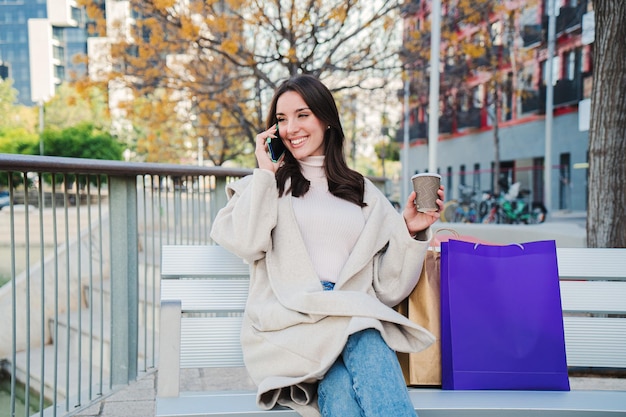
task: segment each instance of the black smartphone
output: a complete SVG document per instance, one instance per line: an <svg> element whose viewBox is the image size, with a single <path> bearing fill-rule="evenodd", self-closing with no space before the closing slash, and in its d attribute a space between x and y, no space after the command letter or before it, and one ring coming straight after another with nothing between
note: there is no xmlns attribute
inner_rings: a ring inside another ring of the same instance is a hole
<svg viewBox="0 0 626 417"><path fill-rule="evenodd" d="M274 162L278 162L279 160L286 150L286 148L284 144L280 138L278 130L278 124L276 124L276 133L275 131L276 138L268 138L268 147L270 158Z"/></svg>

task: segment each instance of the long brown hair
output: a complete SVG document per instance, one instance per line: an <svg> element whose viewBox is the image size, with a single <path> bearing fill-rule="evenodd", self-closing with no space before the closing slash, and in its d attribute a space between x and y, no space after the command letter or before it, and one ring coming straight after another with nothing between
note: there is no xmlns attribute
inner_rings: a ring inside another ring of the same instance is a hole
<svg viewBox="0 0 626 417"><path fill-rule="evenodd" d="M271 102L266 124L268 129L277 123L276 114L276 106L279 97L286 92L293 91L300 95L314 115L329 127L324 133L324 150L325 160L324 167L328 183L329 191L335 196L353 203L361 207L365 206L364 199L364 179L362 175L348 167L344 153L344 144L345 138L342 128L336 104L331 92L319 79L310 75L298 75L287 80L278 87ZM290 192L295 197L303 196L309 189L310 183L302 174L299 163L290 152L286 151L282 166L276 171L276 179L280 197L286 192ZM285 189L287 178L292 179L289 189Z"/></svg>

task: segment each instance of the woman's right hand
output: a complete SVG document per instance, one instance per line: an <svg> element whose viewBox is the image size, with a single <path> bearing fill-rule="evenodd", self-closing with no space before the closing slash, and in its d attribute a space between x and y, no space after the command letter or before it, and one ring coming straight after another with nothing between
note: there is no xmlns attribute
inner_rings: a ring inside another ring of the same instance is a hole
<svg viewBox="0 0 626 417"><path fill-rule="evenodd" d="M256 136L256 141L255 154L258 164L259 168L271 171L271 172L275 173L281 165L282 159L284 156L280 158L278 162L272 162L269 156L268 150L268 146L267 142L268 138L276 138L276 125L274 125L265 131L260 133Z"/></svg>

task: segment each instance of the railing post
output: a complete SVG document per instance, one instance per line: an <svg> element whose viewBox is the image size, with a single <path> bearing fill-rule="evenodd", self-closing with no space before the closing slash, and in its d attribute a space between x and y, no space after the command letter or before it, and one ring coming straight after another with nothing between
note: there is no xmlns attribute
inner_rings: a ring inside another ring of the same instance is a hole
<svg viewBox="0 0 626 417"><path fill-rule="evenodd" d="M137 197L136 176L127 177L109 177L110 185L109 203L110 207L111 265L111 382L113 386L120 385L125 385L137 378L138 354L138 235L137 212Z"/></svg>
<svg viewBox="0 0 626 417"><path fill-rule="evenodd" d="M212 225L218 211L228 203L228 199L225 190L228 178L225 176L215 176L215 188L212 193L210 200L210 211L211 225Z"/></svg>

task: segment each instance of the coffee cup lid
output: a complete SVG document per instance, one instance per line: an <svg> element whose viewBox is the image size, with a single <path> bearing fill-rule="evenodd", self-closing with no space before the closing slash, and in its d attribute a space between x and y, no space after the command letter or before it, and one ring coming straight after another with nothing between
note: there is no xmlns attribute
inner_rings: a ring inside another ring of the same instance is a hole
<svg viewBox="0 0 626 417"><path fill-rule="evenodd" d="M418 177L431 176L432 176L436 177L440 179L442 178L441 175L440 175L436 173L425 172L423 173L419 173L412 176L411 179Z"/></svg>

